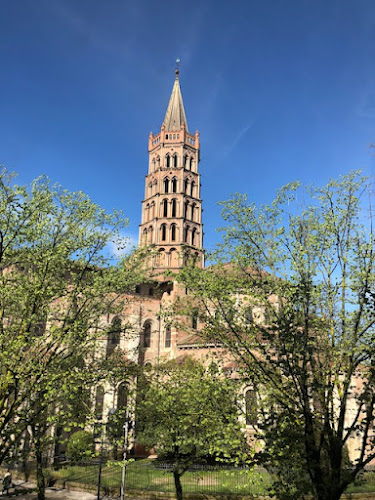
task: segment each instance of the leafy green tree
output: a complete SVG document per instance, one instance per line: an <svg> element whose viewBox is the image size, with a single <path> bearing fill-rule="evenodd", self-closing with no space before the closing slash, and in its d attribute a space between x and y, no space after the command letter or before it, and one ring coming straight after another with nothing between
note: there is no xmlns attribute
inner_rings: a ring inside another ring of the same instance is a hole
<svg viewBox="0 0 375 500"><path fill-rule="evenodd" d="M67 448L67 452L71 460L75 462L79 462L86 458L86 459L92 455L93 451L93 443L94 441L93 436L90 432L83 430L73 433L69 438Z"/></svg>
<svg viewBox="0 0 375 500"><path fill-rule="evenodd" d="M273 470L278 471L277 492L281 498L299 498L308 493L320 500L338 500L346 488L375 456L373 426L374 422L375 342L374 235L370 193L366 180L356 171L323 187L301 188L297 182L282 189L271 205L257 207L243 195L237 195L223 204L223 241L214 257L219 264L205 270L188 267L178 277L189 288L192 299L200 305L200 313L205 324L202 335L228 349L237 362L239 371L258 389L258 435L266 445L260 455ZM354 448L349 464L347 448Z"/></svg>
<svg viewBox="0 0 375 500"><path fill-rule="evenodd" d="M206 368L194 361L188 359L181 363L170 362L145 373L146 382L137 407L138 440L151 448L155 447L160 458L171 460L177 498L181 500L183 496L181 481L181 477L191 465L209 461L237 463L248 459L248 451L246 441L239 422L238 395L236 383L219 372L213 364Z"/></svg>
<svg viewBox="0 0 375 500"><path fill-rule="evenodd" d="M124 305L123 294L133 289L141 274L141 259L134 255L115 262L107 247L119 240L120 232L127 223L121 212L108 213L81 192L71 193L58 186L51 186L47 178L36 179L29 188L16 185L12 176L3 171L0 175L0 463L14 455L28 427L34 430L34 445L42 446L41 438L57 408L60 414L65 411L59 395L73 394L72 388L80 382L82 388L89 382L81 379L83 371L78 369L77 361L85 359L98 349L98 338L107 330L104 319L108 314L121 311ZM43 482L41 478L39 500L44 499Z"/></svg>

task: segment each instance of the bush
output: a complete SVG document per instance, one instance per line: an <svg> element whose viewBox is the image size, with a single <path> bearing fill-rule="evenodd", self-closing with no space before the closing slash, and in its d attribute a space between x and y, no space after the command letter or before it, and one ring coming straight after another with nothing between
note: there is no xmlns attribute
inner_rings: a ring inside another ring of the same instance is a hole
<svg viewBox="0 0 375 500"><path fill-rule="evenodd" d="M93 451L93 435L87 431L82 430L76 432L71 435L68 441L67 450L67 454L72 461L76 462L81 461L91 456Z"/></svg>

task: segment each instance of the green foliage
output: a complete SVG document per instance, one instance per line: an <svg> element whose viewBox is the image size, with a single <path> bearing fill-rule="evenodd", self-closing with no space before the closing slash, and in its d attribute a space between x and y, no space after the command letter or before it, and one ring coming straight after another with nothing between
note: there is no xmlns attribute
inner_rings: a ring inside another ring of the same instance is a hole
<svg viewBox="0 0 375 500"><path fill-rule="evenodd" d="M248 201L246 195L236 195L223 204L223 242L211 257L217 261L216 265L204 270L187 267L178 277L190 291L192 304L199 304L201 317L205 324L202 336L230 350L246 380L259 390L259 415L258 436L266 444L263 456L273 470L278 470L281 479L288 466L293 467L296 480L290 498L305 494L298 478L311 478L305 482L315 498L336 500L364 466L375 457L374 439L371 430L374 420L375 346L374 241L371 200L366 179L356 171L322 188L303 189L298 183L293 183L280 190L272 205L258 207ZM346 443L353 438L358 441L357 454L349 465L345 453ZM188 314L186 303L181 305L180 313ZM249 306L253 312L249 321Z"/></svg>
<svg viewBox="0 0 375 500"><path fill-rule="evenodd" d="M0 461L20 453L19 446L22 437L26 437L39 458L51 441L47 431L51 425L82 425L91 407L89 387L96 381L97 375L93 370L95 363L86 365L86 361L98 347L98 339L109 330L104 319L109 314L121 312L124 306L122 294L133 289L142 274L142 261L136 254L117 261L107 249L119 239L120 231L128 224L121 212L108 213L81 192L71 193L57 185L53 186L44 176L33 182L29 188L15 184L13 176L3 171L0 175Z"/></svg>
<svg viewBox="0 0 375 500"><path fill-rule="evenodd" d="M139 441L151 447L155 447L159 456L173 463L172 471L178 488L180 476L193 464L211 461L237 463L243 463L249 458L247 445L238 420L239 413L237 405L237 388L234 382L222 375L214 365L206 368L194 361L188 359L180 363L170 362L145 374L146 383L138 404L137 420L139 428L137 434Z"/></svg>
<svg viewBox="0 0 375 500"><path fill-rule="evenodd" d="M67 454L70 460L74 462L79 462L90 457L93 452L94 441L93 436L90 432L83 430L74 433L70 436L68 441L67 448Z"/></svg>

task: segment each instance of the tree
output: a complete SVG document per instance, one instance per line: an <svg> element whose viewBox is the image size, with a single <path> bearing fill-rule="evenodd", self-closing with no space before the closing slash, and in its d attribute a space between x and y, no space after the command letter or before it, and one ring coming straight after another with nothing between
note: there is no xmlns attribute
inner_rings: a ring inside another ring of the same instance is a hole
<svg viewBox="0 0 375 500"><path fill-rule="evenodd" d="M58 394L64 394L80 380L82 372L75 363L78 357L84 360L98 348L98 338L105 333L106 324L103 320L108 314L120 311L124 308L125 293L132 291L141 273L141 260L134 255L116 262L108 250L108 244L118 241L119 232L127 223L121 212L107 213L81 192L71 193L58 186L51 186L47 178L40 178L33 182L30 188L14 185L13 176L3 171L0 175L0 462L13 456L27 428L34 428L35 445L46 429L56 406L62 411ZM43 482L41 477L39 495L40 500L44 499Z"/></svg>
<svg viewBox="0 0 375 500"><path fill-rule="evenodd" d="M145 374L146 382L145 387L140 397L137 412L138 440L151 448L155 446L159 457L172 461L172 470L175 484L177 499L181 500L183 496L181 481L181 477L192 464L204 463L209 460L239 462L248 458L246 442L238 418L239 414L236 383L219 372L214 364L206 368L194 361L187 359L181 363L171 362L151 370Z"/></svg>
<svg viewBox="0 0 375 500"><path fill-rule="evenodd" d="M319 500L338 500L346 488L375 456L373 427L374 421L375 343L374 240L370 192L366 180L356 171L322 188L302 189L297 182L284 187L271 205L258 207L248 201L246 195L236 195L223 204L223 240L215 256L218 264L205 270L188 267L178 277L188 287L195 302L200 304L200 313L206 325L201 335L228 348L238 364L238 370L251 380L258 393L259 416L258 435L266 445L259 455L280 476L276 486L281 498L299 498L308 491ZM351 463L348 463L348 447L352 449ZM292 463L298 464L293 476Z"/></svg>

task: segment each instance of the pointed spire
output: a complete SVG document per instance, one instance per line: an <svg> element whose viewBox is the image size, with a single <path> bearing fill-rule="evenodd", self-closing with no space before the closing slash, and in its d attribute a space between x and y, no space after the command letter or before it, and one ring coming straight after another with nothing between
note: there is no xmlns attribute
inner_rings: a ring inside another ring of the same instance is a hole
<svg viewBox="0 0 375 500"><path fill-rule="evenodd" d="M163 124L166 131L177 131L181 129L181 125L185 126L186 131L188 131L187 121L184 108L180 86L179 81L179 69L178 67L179 59L175 62L177 63L175 73L176 75L174 84L168 106L164 120Z"/></svg>

